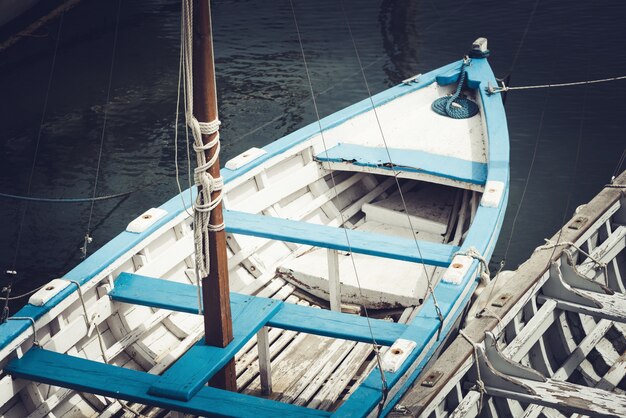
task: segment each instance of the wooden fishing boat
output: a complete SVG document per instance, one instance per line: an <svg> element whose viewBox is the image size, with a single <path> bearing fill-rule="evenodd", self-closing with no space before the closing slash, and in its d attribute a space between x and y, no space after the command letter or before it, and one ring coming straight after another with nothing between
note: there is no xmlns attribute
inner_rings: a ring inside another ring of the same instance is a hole
<svg viewBox="0 0 626 418"><path fill-rule="evenodd" d="M626 417L625 377L626 373L625 325L626 319L626 194L626 171L587 204L578 209L572 219L544 245L537 248L531 257L514 272L492 282L483 292L470 311L461 333L422 376L400 402L397 415L406 414L425 417L561 417L565 416Z"/></svg>
<svg viewBox="0 0 626 418"><path fill-rule="evenodd" d="M502 100L487 93L487 86L497 83L487 61L486 40L479 40L465 59L421 75L305 127L261 149L252 149L227 162L222 173L226 246L219 246L216 232L208 228L209 239L194 240L194 233L205 233L189 210L196 190L185 192L133 219L126 230L65 275L32 295L27 306L0 327L0 415L7 417L36 416L158 416L181 413L206 416L273 416L287 413L296 416L350 416L385 415L438 350L456 324L476 288L498 237L508 197L508 136ZM226 287L200 273L197 248L208 243L228 254ZM221 345L207 342L212 322L201 319L202 305L205 313L219 307L222 319L232 316L233 337ZM218 375L224 381L236 378L237 393L205 385ZM476 110L476 114L456 119L431 110L436 100L450 113ZM217 284L222 302L207 302L209 288ZM216 130L194 125L205 136L215 138ZM199 296L198 277L202 277L202 304ZM193 16L206 16L202 9Z"/></svg>

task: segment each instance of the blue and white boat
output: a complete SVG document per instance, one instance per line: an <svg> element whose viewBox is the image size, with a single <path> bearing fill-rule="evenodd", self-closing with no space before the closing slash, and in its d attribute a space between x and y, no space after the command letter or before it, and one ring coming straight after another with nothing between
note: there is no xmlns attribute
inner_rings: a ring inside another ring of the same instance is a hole
<svg viewBox="0 0 626 418"><path fill-rule="evenodd" d="M34 294L26 306L0 327L0 415L6 417L41 416L278 416L352 416L387 415L457 326L480 281L489 280L484 270L498 238L507 202L509 183L509 139L501 96L488 94L488 87L497 83L487 61L486 40L480 38L466 58L407 81L313 123L261 149L250 150L224 164L223 201L233 338L223 349L204 342L205 325L199 311L194 235L199 224L190 212L192 191L185 192L133 219L126 230L66 274ZM234 360L237 392L206 386L208 381ZM440 112L454 114L455 118L432 111L437 100Z"/></svg>

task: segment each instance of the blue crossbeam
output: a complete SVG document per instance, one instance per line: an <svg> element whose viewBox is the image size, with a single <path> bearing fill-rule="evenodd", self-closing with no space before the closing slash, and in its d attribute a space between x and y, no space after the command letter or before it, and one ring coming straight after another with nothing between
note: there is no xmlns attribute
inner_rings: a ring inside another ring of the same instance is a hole
<svg viewBox="0 0 626 418"><path fill-rule="evenodd" d="M353 164L358 166L379 168L389 170L393 168L398 171L417 172L475 184L485 184L487 177L487 164L431 153L416 150L373 147L354 144L341 143L332 148L315 156L318 161Z"/></svg>
<svg viewBox="0 0 626 418"><path fill-rule="evenodd" d="M422 263L435 266L448 267L455 253L460 250L458 246L440 244L424 241L419 241L417 246L414 239L398 237L363 231L353 230L348 230L348 240L346 236L346 229L273 217L234 211L225 211L224 215L227 232L290 242L392 259Z"/></svg>
<svg viewBox="0 0 626 418"><path fill-rule="evenodd" d="M243 346L280 308L282 302L265 298L249 298L231 306L233 333L233 340L225 348L209 346L203 340L199 342L190 349L155 382L150 388L149 393L156 396L163 396L185 401L191 399L222 367L228 363Z"/></svg>
<svg viewBox="0 0 626 418"><path fill-rule="evenodd" d="M377 343L388 346L392 345L406 329L407 325L382 320L370 319L369 323L365 317L275 301L280 304L280 308L267 322L268 326L318 335L361 342L372 342L372 333ZM112 299L117 301L189 313L198 314L196 286L165 280L152 278L129 273L121 273L115 281L115 286L109 294ZM231 293L231 311L236 311L238 305L253 299L269 300L264 298Z"/></svg>
<svg viewBox="0 0 626 418"><path fill-rule="evenodd" d="M96 394L201 416L238 417L265 417L288 416L317 417L331 416L326 412L297 406L231 392L205 386L188 402L150 395L147 390L158 380L159 376L71 356L39 348L33 347L20 358L12 359L4 369L15 377Z"/></svg>

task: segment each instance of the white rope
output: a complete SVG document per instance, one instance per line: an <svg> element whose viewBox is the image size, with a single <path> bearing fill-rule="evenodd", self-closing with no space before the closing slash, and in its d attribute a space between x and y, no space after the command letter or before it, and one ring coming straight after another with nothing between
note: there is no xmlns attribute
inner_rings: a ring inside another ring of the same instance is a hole
<svg viewBox="0 0 626 418"><path fill-rule="evenodd" d="M25 320L29 321L31 326L33 330L33 345L38 346L39 346L39 342L36 337L36 326L35 321L33 318L29 317L9 317L11 318L7 318L7 320Z"/></svg>
<svg viewBox="0 0 626 418"><path fill-rule="evenodd" d="M193 147L196 154L197 166L194 170L194 182L198 189L198 195L193 206L194 212L194 234L196 265L196 277L199 287L200 279L207 276L210 269L210 259L204 255L208 254L209 242L209 233L224 230L224 223L214 225L210 223L210 212L222 203L223 177L212 177L208 171L218 160L220 148L220 140L219 131L220 121L216 119L208 122L198 121L193 114L193 105L192 42L193 5L191 0L185 0L183 3L182 26L181 30L183 39L182 50L183 60L183 70L185 79L186 119L187 125L191 131L194 141ZM213 139L206 144L203 143L203 135L216 135ZM209 150L213 151L211 158L207 159L205 153Z"/></svg>
<svg viewBox="0 0 626 418"><path fill-rule="evenodd" d="M538 89L545 88L562 87L583 85L592 84L615 81L626 79L626 75L621 76L601 79L585 81L581 81L565 83L525 86L510 87L506 86L503 81L501 87L497 87L489 86L487 89L490 94L506 92L513 90L519 90Z"/></svg>
<svg viewBox="0 0 626 418"><path fill-rule="evenodd" d="M537 247L535 251L545 249L552 249L561 246L570 246L574 248L580 252L585 255L592 261L600 268L606 268L606 264L597 259L587 252L583 250L572 242L567 241L557 242L550 241L548 238L543 240L547 243L543 245L538 247Z"/></svg>
<svg viewBox="0 0 626 418"><path fill-rule="evenodd" d="M471 247L463 252L456 252L455 255L461 255L470 257L478 260L481 266L481 272L479 273L480 281L482 285L487 285L490 280L490 272L487 260L485 258L475 247Z"/></svg>
<svg viewBox="0 0 626 418"><path fill-rule="evenodd" d="M479 345L475 342L461 329L459 333L466 341L472 345L473 349L474 362L475 362L477 373L476 387L480 395L478 409L478 415L482 409L483 403L483 399L485 392L485 386L483 381L482 381L479 362L479 356L478 349Z"/></svg>
<svg viewBox="0 0 626 418"><path fill-rule="evenodd" d="M98 327L95 323L95 319L98 314L94 312L90 320L88 313L82 291L80 283L74 280L69 281L77 286L77 291L83 310L84 314L84 318L87 328L88 336L92 328L96 331L97 337L99 344L104 363L108 364L109 360L106 355L106 352L102 335Z"/></svg>

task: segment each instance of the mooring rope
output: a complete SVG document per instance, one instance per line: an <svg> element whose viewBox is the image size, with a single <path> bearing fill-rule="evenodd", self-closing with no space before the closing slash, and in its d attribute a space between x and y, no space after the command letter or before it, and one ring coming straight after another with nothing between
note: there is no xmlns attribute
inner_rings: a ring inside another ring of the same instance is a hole
<svg viewBox="0 0 626 418"><path fill-rule="evenodd" d="M18 200L39 202L52 203L81 203L106 200L118 198L122 197L127 196L133 193L135 191L127 192L96 197L80 198L56 198L34 197L29 196L17 195L5 193L0 193L0 197L3 198Z"/></svg>
<svg viewBox="0 0 626 418"><path fill-rule="evenodd" d="M478 105L474 102L464 97L460 97L461 93L467 74L466 68L471 62L469 57L465 57L461 66L457 87L455 91L452 95L438 98L432 104L432 110L441 115L456 119L464 119L469 118L477 114L479 111Z"/></svg>
<svg viewBox="0 0 626 418"><path fill-rule="evenodd" d="M479 361L479 354L478 350L480 345L474 341L461 329L459 333L466 341L472 345L473 351L474 360L477 372L476 387L480 395L478 407L478 415L482 409L483 405L483 398L486 391L485 389L485 385L482 379L480 370Z"/></svg>
<svg viewBox="0 0 626 418"><path fill-rule="evenodd" d="M487 92L491 94L495 94L515 90L522 90L537 89L550 88L563 87L584 85L601 83L617 81L626 79L626 74L621 76L599 79L584 81L571 82L565 83L545 84L541 85L521 86L513 86L515 87L506 86L503 81L501 86L491 86L487 87Z"/></svg>
<svg viewBox="0 0 626 418"><path fill-rule="evenodd" d="M43 132L45 119L47 114L50 93L60 43L62 30L64 19L64 14L62 14L59 23L54 50L51 63L50 73L48 78L44 101L41 118L36 140L34 153L29 176L26 193L28 196L31 192L32 184L37 160L39 152L39 148ZM17 269L16 265L21 246L21 240L25 221L29 205L26 200L21 212L16 241L14 247L15 248L12 267L9 271L15 277Z"/></svg>

